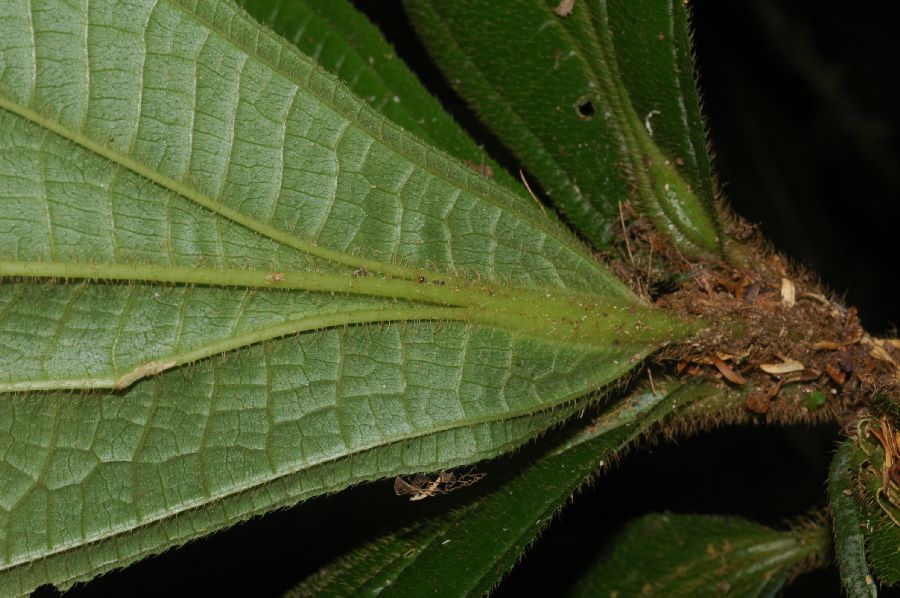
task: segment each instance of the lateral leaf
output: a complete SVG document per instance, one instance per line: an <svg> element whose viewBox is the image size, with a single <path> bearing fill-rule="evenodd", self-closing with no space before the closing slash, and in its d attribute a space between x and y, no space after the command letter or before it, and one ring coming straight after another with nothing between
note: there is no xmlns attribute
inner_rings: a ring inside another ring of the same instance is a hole
<svg viewBox="0 0 900 598"><path fill-rule="evenodd" d="M711 384L672 384L657 393L642 391L611 406L588 427L512 473L495 467L480 484L485 490L470 500L433 516L417 520L405 528L387 533L362 546L328 566L294 589L292 596L315 595L330 596L351 595L418 596L431 593L459 596L479 596L490 590L512 568L526 549L564 506L583 482L637 436L694 401L717 391Z"/></svg>
<svg viewBox="0 0 900 598"><path fill-rule="evenodd" d="M855 485L853 498L859 511L859 515L866 546L866 556L876 582L882 585L892 587L900 583L900 486L890 470L896 469L896 449L900 435L896 431L896 411L888 411L880 418L867 418L858 422L851 459L854 470Z"/></svg>
<svg viewBox="0 0 900 598"><path fill-rule="evenodd" d="M558 0L498 0L490 3L406 0L407 8L428 49L460 94L537 178L545 191L589 240L602 247L610 241L621 201L632 198L653 223L685 253L710 256L722 253L709 162L690 60L686 10L682 2L576 2L566 14L557 14Z"/></svg>
<svg viewBox="0 0 900 598"><path fill-rule="evenodd" d="M735 517L683 515L664 513L647 515L628 524L613 541L611 554L597 562L579 582L573 596L628 596L651 595L679 597L716 596L754 597L772 596L787 579L787 574L792 567L811 559L821 560L827 552L830 544L827 531L820 528L779 531Z"/></svg>
<svg viewBox="0 0 900 598"><path fill-rule="evenodd" d="M864 526L854 490L853 476L852 441L846 441L839 448L833 459L829 477L828 492L832 513L835 542L835 554L844 588L850 598L878 596L877 588L868 566L865 549Z"/></svg>

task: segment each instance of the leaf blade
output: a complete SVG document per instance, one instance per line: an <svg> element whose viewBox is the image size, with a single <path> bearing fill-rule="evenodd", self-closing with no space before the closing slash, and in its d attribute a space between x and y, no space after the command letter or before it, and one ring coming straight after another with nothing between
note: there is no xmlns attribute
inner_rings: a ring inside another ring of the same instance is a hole
<svg viewBox="0 0 900 598"><path fill-rule="evenodd" d="M877 596L877 589L869 572L865 551L865 539L862 533L862 524L859 511L854 498L852 487L852 445L849 441L842 444L834 456L829 477L828 493L832 511L836 558L844 588L849 596Z"/></svg>
<svg viewBox="0 0 900 598"><path fill-rule="evenodd" d="M398 129L389 127L287 45L259 31L229 5L179 3L171 1L107 16L101 3L93 5L96 14L51 15L40 2L33 16L25 5L11 7L4 38L33 47L20 71L4 70L0 83L2 147L8 159L0 164L0 177L12 184L0 190L13 209L26 214L0 230L0 254L14 258L3 265L5 276L39 273L36 262L73 262L70 275L93 270L113 278L111 263L144 273L152 266L198 270L174 282L205 285L209 279L230 281L225 269L265 270L273 277L293 277L292 272L332 273L346 277L329 287L308 290L339 292L367 286L367 279L353 282L350 269L415 281L424 276L441 284L460 272L507 285L584 289L630 303L640 301L555 224L541 221L510 194L452 161L435 162L438 156ZM360 182L348 166L359 148L334 148L317 138L352 129L375 135L361 147L374 156L376 146L387 152L361 171L369 181L360 197L342 196L335 189ZM55 69L49 58L83 43L81 25L103 49L63 73ZM359 219L344 230L360 244L328 243L318 235L350 209ZM291 106L306 106L320 130L289 137ZM289 156L318 164L345 163L344 169L289 173ZM160 366L206 355L195 351L176 359L160 350L143 364L151 374ZM10 388L41 388L20 376L43 365L1 371ZM231 123L222 139L211 135L209 117L196 107L222 112L222 122ZM103 385L86 379L85 385L103 386L143 366L137 361L128 368L107 367ZM238 94L223 107L203 102L202 94L229 89ZM318 230L314 234L297 229L296 217L304 212L325 214L325 219L305 225ZM99 115L102 109L121 119L137 118L137 126L111 128ZM252 111L248 97L261 91L272 97L258 108L272 110L271 118ZM97 81L104 81L115 73L111 93L91 104ZM422 185L405 191L395 183L399 172L409 181L420 173ZM196 56L165 52L156 47L170 43L194 49ZM247 72L264 81L260 91L240 85ZM406 300L427 299L430 284L400 297ZM385 205L401 219L383 228ZM312 209L307 201L318 193L333 193ZM470 282L463 280L445 289L445 299ZM282 169L250 168L242 160L258 165L271 162ZM371 202L372 190L395 189ZM187 117L189 140L176 126ZM341 115L359 111L356 120L341 120ZM215 150L224 142L228 147L222 158ZM56 351L52 358L65 362L64 352ZM414 262L402 247L414 247ZM58 331L66 325L61 316L54 325ZM210 66L213 46L221 51ZM45 361L47 351L31 352ZM150 34L162 30L159 41Z"/></svg>
<svg viewBox="0 0 900 598"><path fill-rule="evenodd" d="M554 13L555 2L543 1L491 3L490 7L473 3L442 3L429 0L408 0L406 4L417 28L431 52L461 94L535 175L572 222L597 246L609 244L620 201L631 195L661 233L668 235L684 253L717 257L722 252L713 197L698 198L697 193L708 194L713 188L709 175L705 144L697 147L695 141L705 137L702 129L685 134L682 124L698 128L697 106L686 112L686 103L696 104L696 96L681 91L683 82L675 72L653 72L675 104L665 108L677 116L675 128L663 127L675 142L664 149L657 145L646 119L638 117L630 93L654 87L654 83L629 87L619 70L618 55L629 53L636 37L657 36L657 31L642 30L656 23L644 14L622 28L639 30L618 38L619 21L634 17L609 8L606 3L577 3L565 17ZM645 9L670 22L670 28L687 26L683 5L655 3ZM667 52L650 51L654 59L670 55L680 66L686 53L671 44L687 40L685 30L672 40L664 40ZM692 171L689 181L704 181L695 189L678 171L684 167ZM628 70L627 75L650 78L647 72ZM681 154L694 154L689 166ZM675 156L665 154L673 148L680 150Z"/></svg>
<svg viewBox="0 0 900 598"><path fill-rule="evenodd" d="M597 562L579 584L573 596L595 596L617 591L624 595L659 592L667 596L752 596L771 595L774 590L770 582L779 579L785 581L785 574L792 566L814 557L820 558L827 552L829 544L827 534L819 528L781 532L735 517L665 514L651 514L627 524L615 541L611 558Z"/></svg>
<svg viewBox="0 0 900 598"><path fill-rule="evenodd" d="M896 482L891 479L888 468L892 458L893 441L888 438L893 432L892 418L896 416L896 408L891 404L889 396L876 398L876 406L884 411L881 418L864 418L857 423L853 449L850 454L854 470L850 479L855 482L852 499L859 514L865 539L866 559L877 582L889 587L896 586L900 579L900 511Z"/></svg>
<svg viewBox="0 0 900 598"><path fill-rule="evenodd" d="M576 353L532 346L529 341L505 336L506 352L495 331L442 324L436 352L434 325L333 330L311 339L265 345L176 370L137 383L125 393L108 395L63 393L8 396L0 405L3 424L0 440L6 455L0 466L4 482L0 528L7 543L0 567L0 586L5 594L47 583L65 586L268 510L369 479L456 466L507 451L571 412L570 402L582 395L586 372L609 366L603 354L585 361ZM477 380L484 373L508 382L492 390ZM439 381L448 379L469 391L458 395ZM503 375L507 362L535 364ZM569 374L551 376L550 363Z"/></svg>
<svg viewBox="0 0 900 598"><path fill-rule="evenodd" d="M295 44L301 51L315 58L318 64L336 75L357 95L364 99L378 111L409 131L475 166L488 165L492 171L492 177L520 195L524 204L531 209L538 209L531 198L524 194L521 185L468 137L422 85L411 71L405 67L381 32L346 1L306 0L287 3L283 0L264 0L239 3L249 14Z"/></svg>

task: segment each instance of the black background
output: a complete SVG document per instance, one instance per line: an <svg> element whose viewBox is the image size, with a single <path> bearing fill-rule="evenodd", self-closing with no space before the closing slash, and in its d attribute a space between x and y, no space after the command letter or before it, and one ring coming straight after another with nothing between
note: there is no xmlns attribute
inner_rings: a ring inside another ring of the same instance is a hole
<svg viewBox="0 0 900 598"><path fill-rule="evenodd" d="M897 136L900 95L895 2L692 1L700 82L721 184L733 208L760 227L777 248L817 271L828 285L858 309L871 333L895 333L894 324L900 321L898 250L900 147ZM567 586L625 519L655 510L742 515L774 526L823 504L829 455L838 439L835 427L775 429L749 426L728 428L629 454L620 465L578 496L502 585L497 596L554 595ZM389 481L359 487L260 518L75 588L69 595L275 595L416 506L394 496ZM503 152L465 110L418 45L397 1L360 0L356 3L380 25L430 89L490 151ZM788 591L787 596L840 596L839 582L834 569L801 577Z"/></svg>

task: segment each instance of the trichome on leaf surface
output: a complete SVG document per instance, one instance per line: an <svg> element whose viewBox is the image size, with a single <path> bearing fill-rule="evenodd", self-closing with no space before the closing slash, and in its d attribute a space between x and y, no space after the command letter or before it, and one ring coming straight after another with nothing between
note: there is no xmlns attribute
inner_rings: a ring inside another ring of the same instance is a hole
<svg viewBox="0 0 900 598"><path fill-rule="evenodd" d="M686 6L657 0L448 2L407 0L406 10L429 53L476 115L524 168L513 176L460 129L401 62L377 29L343 0L211 1L21 0L0 8L0 595L23 595L48 584L60 590L270 511L369 481L391 479L398 494L431 505L361 544L290 590L295 594L472 595L492 590L583 483L640 440L706 429L727 422L795 423L838 422L847 434L829 476L829 506L776 529L735 517L651 514L628 524L571 590L573 594L772 595L797 576L837 558L846 591L864 596L900 581L900 340L869 336L856 315L803 271L765 247L755 230L726 208L713 178L694 80Z"/></svg>

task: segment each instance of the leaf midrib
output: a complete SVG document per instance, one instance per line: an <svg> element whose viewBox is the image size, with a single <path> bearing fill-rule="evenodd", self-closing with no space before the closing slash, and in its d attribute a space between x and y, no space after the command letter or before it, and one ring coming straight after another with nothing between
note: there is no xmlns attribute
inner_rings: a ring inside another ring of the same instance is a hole
<svg viewBox="0 0 900 598"><path fill-rule="evenodd" d="M676 212L676 207L669 202L661 200L654 189L654 180L645 164L665 156L641 121L630 98L630 94L621 77L615 44L610 27L607 0L597 4L588 3L583 20L591 32L586 41L594 51L586 51L566 27L560 26L586 60L593 56L595 61L587 62L591 71L608 85L611 100L616 104L611 116L619 123L620 134L625 138L625 158L632 163L631 171L641 195L641 200L649 202L665 214L667 219L673 223L683 222L684 218ZM706 249L704 241L693 228L678 227L678 234L695 246ZM602 21L601 26L597 26L597 21ZM681 174L672 173L681 179Z"/></svg>
<svg viewBox="0 0 900 598"><path fill-rule="evenodd" d="M761 570L774 571L799 560L798 556L804 556L814 552L815 545L811 543L805 547L787 533L781 532L783 537L761 544L754 538L737 545L728 555L728 559L725 565L726 571L737 581L756 574ZM710 559L704 555L689 561L684 561L678 570L660 578L656 583L663 587L675 585L680 581L697 592L709 586L710 578L704 575L709 573Z"/></svg>
<svg viewBox="0 0 900 598"><path fill-rule="evenodd" d="M137 160L64 126L56 120L46 117L28 107L18 104L0 93L0 107L28 121L94 153L172 192L193 202L210 211L275 241L280 244L329 261L351 267L360 268L408 279L414 278L416 271L365 258L356 257L345 253L327 249L303 240L277 228L261 222L227 206L213 198L196 190L185 184L155 171Z"/></svg>
<svg viewBox="0 0 900 598"><path fill-rule="evenodd" d="M229 337L196 346L187 351L168 353L163 358L143 361L130 368L115 368L109 371L107 376L90 376L82 378L41 379L8 383L0 382L0 393L76 389L91 390L108 389L123 390L141 379L184 365L266 341L308 331L341 326L408 321L467 321L471 316L466 308L455 308L431 307L427 308L390 308L334 312L290 320L279 324L258 328L251 332Z"/></svg>

